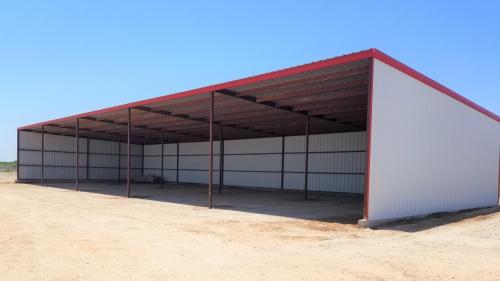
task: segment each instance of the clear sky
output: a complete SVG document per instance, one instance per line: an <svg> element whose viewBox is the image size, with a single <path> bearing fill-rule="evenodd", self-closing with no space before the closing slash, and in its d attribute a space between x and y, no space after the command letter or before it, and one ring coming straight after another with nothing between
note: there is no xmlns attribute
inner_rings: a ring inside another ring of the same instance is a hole
<svg viewBox="0 0 500 281"><path fill-rule="evenodd" d="M500 114L500 1L246 1L201 1L197 2L179 1L0 1L0 94L1 98L0 125L0 160L16 160L16 128L23 125L225 81L370 48L378 48L494 112Z"/></svg>

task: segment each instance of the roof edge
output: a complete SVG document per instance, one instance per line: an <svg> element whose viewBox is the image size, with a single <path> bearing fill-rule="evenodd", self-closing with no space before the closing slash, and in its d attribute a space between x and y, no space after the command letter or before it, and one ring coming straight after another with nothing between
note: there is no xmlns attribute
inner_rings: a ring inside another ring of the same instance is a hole
<svg viewBox="0 0 500 281"><path fill-rule="evenodd" d="M152 104L150 103L161 102L201 94L228 88L243 86L251 83L260 82L271 79L279 78L290 75L299 74L307 71L311 71L323 68L356 61L373 57L373 49L369 49L358 52L318 61L310 63L292 67L266 73L212 85L194 89L176 93L164 95L159 97L147 99L115 106L83 113L55 119L18 127L17 131L58 122L84 117L91 115L125 109L138 106Z"/></svg>
<svg viewBox="0 0 500 281"><path fill-rule="evenodd" d="M49 124L93 115L108 112L146 105L157 102L161 102L210 92L228 88L243 86L247 84L265 81L266 80L279 78L290 75L299 74L305 72L370 58L375 58L391 66L458 101L495 120L500 123L500 117L496 114L479 105L432 79L375 48L371 48L366 50L297 66L274 71L262 74L203 87L162 96L133 102L65 117L50 120L23 126L17 128L18 131Z"/></svg>

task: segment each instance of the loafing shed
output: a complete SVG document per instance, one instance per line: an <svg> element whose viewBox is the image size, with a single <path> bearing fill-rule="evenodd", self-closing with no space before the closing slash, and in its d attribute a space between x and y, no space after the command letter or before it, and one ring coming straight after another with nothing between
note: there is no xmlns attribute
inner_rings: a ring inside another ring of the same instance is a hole
<svg viewBox="0 0 500 281"><path fill-rule="evenodd" d="M157 185L168 188L171 183L207 184L207 207L213 208L213 195L238 186L265 188L273 190L293 190L306 200L315 193L356 194L363 197L361 225L371 225L399 218L498 205L500 144L500 117L376 49L363 51L247 78L25 126L18 128L18 181L47 183L58 181L74 181L74 188L78 191L82 182L125 182L124 194L130 197L135 183L153 177L158 179Z"/></svg>

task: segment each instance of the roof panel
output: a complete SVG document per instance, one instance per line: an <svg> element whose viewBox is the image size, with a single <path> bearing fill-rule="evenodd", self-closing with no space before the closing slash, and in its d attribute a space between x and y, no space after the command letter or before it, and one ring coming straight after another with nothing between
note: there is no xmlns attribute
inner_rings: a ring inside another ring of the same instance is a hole
<svg viewBox="0 0 500 281"><path fill-rule="evenodd" d="M215 108L214 116L217 124L224 127L224 138L255 137L277 135L302 134L305 116L312 116L311 124L315 131L332 132L365 130L370 58L375 58L385 62L498 121L498 116L462 97L447 88L377 50L371 49L364 51L273 72L160 97L126 104L21 127L19 130L40 130L42 125L46 125L46 131L61 134L73 135L76 118L83 118L80 123L81 135L111 138L118 138L126 134L127 130L128 111L131 107L132 125L134 141L145 143L158 141L162 132L168 136L169 141L198 141L208 137L208 124L211 92L217 92L214 96Z"/></svg>

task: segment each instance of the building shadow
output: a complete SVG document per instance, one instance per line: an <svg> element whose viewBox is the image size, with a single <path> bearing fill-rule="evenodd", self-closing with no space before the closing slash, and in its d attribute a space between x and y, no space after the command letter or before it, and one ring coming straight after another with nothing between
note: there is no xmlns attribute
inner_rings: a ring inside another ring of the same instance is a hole
<svg viewBox="0 0 500 281"><path fill-rule="evenodd" d="M261 214L331 223L357 225L358 220L362 218L363 204L363 196L354 194L325 193L309 192L308 200L304 200L304 192L297 190L283 190L226 186L222 190L222 194L218 193L219 189L218 185L213 185L213 208L218 209ZM197 184L175 183L167 182L162 189L159 183L132 183L131 188L131 197L136 199L149 200L207 208L208 202L208 190L207 185ZM80 192L89 192L109 196L117 196L123 198L127 196L125 183L110 182L104 183L98 183L82 182L79 187ZM75 192L75 184L70 182L51 182L45 183L43 188L56 188Z"/></svg>

